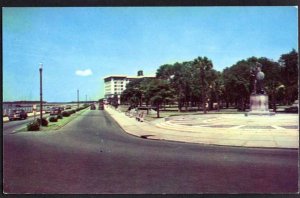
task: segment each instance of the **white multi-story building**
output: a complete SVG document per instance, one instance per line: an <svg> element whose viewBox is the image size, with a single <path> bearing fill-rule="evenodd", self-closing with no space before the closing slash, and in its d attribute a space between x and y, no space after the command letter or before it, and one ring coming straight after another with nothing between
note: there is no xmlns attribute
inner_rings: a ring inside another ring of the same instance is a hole
<svg viewBox="0 0 300 198"><path fill-rule="evenodd" d="M104 78L105 90L104 89L105 93L104 94L106 99L114 97L114 95L117 95L118 97L118 102L120 105L120 96L122 92L126 89L126 86L130 81L141 78L155 78L155 76L144 76L142 71L139 71L137 76L116 75L112 75Z"/></svg>

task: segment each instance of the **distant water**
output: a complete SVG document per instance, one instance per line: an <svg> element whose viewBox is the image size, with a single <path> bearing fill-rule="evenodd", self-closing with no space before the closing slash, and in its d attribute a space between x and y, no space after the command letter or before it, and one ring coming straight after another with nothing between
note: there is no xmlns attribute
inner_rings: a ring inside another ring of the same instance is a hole
<svg viewBox="0 0 300 198"><path fill-rule="evenodd" d="M10 111L14 110L18 110L22 109L29 113L30 112L32 112L33 106L33 105L37 105L36 106L38 112L40 109L40 103L34 103L36 104L28 103L14 103L6 104L8 103L4 103L2 104L3 110L3 115L7 115ZM48 103L43 105L43 109L53 106L57 106L66 105L70 103Z"/></svg>
<svg viewBox="0 0 300 198"><path fill-rule="evenodd" d="M32 105L34 104L16 104L12 103L14 104L2 104L3 110L3 115L5 115L9 113L10 111L15 110L23 109L24 110L27 112L32 112L33 107ZM37 105L37 109L39 109L39 105Z"/></svg>
<svg viewBox="0 0 300 198"><path fill-rule="evenodd" d="M7 115L10 111L14 110L18 110L22 109L29 113L33 111L33 105L37 105L36 106L38 112L40 110L40 106L39 103L34 104L30 103L31 104L22 103L24 104L17 103L14 103L10 104L2 104L3 110L3 115ZM50 106L54 106L51 104L44 104L43 107L43 109L48 107Z"/></svg>

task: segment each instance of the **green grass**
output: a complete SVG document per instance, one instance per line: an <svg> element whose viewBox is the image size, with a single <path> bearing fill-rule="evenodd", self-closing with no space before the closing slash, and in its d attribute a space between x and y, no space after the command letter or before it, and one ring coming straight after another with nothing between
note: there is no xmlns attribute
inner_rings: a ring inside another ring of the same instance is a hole
<svg viewBox="0 0 300 198"><path fill-rule="evenodd" d="M48 122L48 126L44 126L40 127L40 131L52 131L57 130L61 128L70 122L83 113L86 109L82 109L84 110L78 111L78 112L73 114L68 117L63 117L63 119L58 119L58 121L56 122ZM21 128L15 131L18 132L23 132L27 131L27 125L26 125Z"/></svg>

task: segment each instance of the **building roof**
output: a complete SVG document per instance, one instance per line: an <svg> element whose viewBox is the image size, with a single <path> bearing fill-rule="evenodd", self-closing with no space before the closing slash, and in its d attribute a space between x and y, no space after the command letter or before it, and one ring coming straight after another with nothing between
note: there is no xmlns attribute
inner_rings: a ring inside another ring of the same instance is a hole
<svg viewBox="0 0 300 198"><path fill-rule="evenodd" d="M135 79L142 78L155 78L155 76L149 76L151 75L145 76L133 76L119 75L110 75L112 76L108 76L104 77L104 80L110 78L114 77L118 77L121 78L119 77L126 78L137 78Z"/></svg>
<svg viewBox="0 0 300 198"><path fill-rule="evenodd" d="M113 77L122 77L127 78L127 76L125 75L112 75L110 76L106 76L102 79L105 79Z"/></svg>

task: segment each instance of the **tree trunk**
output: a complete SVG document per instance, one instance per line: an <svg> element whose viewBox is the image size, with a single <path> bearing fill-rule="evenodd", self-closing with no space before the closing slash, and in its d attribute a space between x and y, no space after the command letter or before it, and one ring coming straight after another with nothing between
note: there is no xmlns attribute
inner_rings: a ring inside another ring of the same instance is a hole
<svg viewBox="0 0 300 198"><path fill-rule="evenodd" d="M241 98L241 106L242 104L241 110L244 111L245 111L245 105L244 98Z"/></svg>
<svg viewBox="0 0 300 198"><path fill-rule="evenodd" d="M188 104L186 100L185 99L184 105L185 103L185 110L187 113L187 106Z"/></svg>
<svg viewBox="0 0 300 198"><path fill-rule="evenodd" d="M218 93L216 97L218 98L216 98L217 100L217 110L219 113L220 109L220 100L218 95Z"/></svg>
<svg viewBox="0 0 300 198"><path fill-rule="evenodd" d="M206 108L206 92L204 91L204 87L203 85L202 94L202 106L204 114L206 114L207 113Z"/></svg>
<svg viewBox="0 0 300 198"><path fill-rule="evenodd" d="M160 116L159 111L159 104L157 104L157 118L161 117Z"/></svg>
<svg viewBox="0 0 300 198"><path fill-rule="evenodd" d="M276 112L276 100L274 90L272 93L272 103L273 111Z"/></svg>
<svg viewBox="0 0 300 198"><path fill-rule="evenodd" d="M203 109L205 115L207 113L206 106L206 100L204 96L203 99L202 105Z"/></svg>
<svg viewBox="0 0 300 198"><path fill-rule="evenodd" d="M179 98L178 101L178 111L181 112L181 102Z"/></svg>
<svg viewBox="0 0 300 198"><path fill-rule="evenodd" d="M213 101L211 99L209 102L209 110L213 110Z"/></svg>

